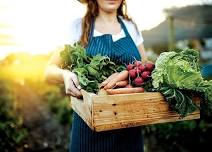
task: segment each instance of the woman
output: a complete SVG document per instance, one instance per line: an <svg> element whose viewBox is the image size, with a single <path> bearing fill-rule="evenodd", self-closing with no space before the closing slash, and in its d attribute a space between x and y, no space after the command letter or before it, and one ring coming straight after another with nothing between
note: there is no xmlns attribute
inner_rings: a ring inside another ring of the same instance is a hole
<svg viewBox="0 0 212 152"><path fill-rule="evenodd" d="M84 0L80 2L87 3L87 12L83 19L78 19L72 23L69 43L72 44L78 41L85 47L88 55L94 55L99 54L109 56L111 60L118 64L126 64L130 63L136 59L140 61L142 56L142 62L146 62L147 58L145 54L142 35L138 31L135 24L132 21L126 14L126 5L125 0ZM140 127L129 128L102 132L98 133L91 130L78 115L74 111L73 115L73 119L71 139L70 150L72 152L143 152L143 141ZM64 70L60 68L61 62L59 52L56 52L52 57L46 71L46 80L56 83L65 83L66 94L77 97L81 97L80 86L76 75L70 71ZM109 78L101 85L106 86L110 82Z"/></svg>

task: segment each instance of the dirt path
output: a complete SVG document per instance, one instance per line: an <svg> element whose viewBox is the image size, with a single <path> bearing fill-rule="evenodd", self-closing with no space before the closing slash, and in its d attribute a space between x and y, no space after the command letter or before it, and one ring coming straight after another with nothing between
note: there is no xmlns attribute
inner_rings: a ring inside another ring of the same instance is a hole
<svg viewBox="0 0 212 152"><path fill-rule="evenodd" d="M29 133L28 137L24 141L24 145L20 147L17 151L23 152L27 151L32 152L64 152L68 151L68 144L69 126L63 126L58 123L56 119L55 120L49 111L48 106L46 102L41 100L41 99L29 86L23 85L16 85L18 93L18 107L19 113L23 116L24 120L24 124L27 129L28 129Z"/></svg>

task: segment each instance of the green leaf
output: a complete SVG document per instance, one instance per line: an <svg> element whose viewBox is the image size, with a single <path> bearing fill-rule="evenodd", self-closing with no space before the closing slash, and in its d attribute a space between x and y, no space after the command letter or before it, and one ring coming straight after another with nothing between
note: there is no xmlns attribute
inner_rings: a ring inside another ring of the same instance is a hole
<svg viewBox="0 0 212 152"><path fill-rule="evenodd" d="M168 97L170 103L175 104L176 109L180 109L178 111L183 115L187 114L188 113L193 110L195 106L191 104L191 97L189 93L191 91L195 92L196 93L203 93L204 100L205 104L204 108L211 112L207 112L212 114L212 83L205 80L203 78L200 71L199 64L199 52L195 50L191 49L183 49L185 50L180 50L177 52L172 51L170 52L163 52L157 59L155 64L155 68L152 73L152 78L153 82L152 83L155 89L159 90L165 85L177 90L180 90L181 93L183 93L184 99L182 96L178 91L176 92L172 90L171 92L175 94L178 94L180 96L177 96L176 100L173 100L172 96L167 96L167 99ZM166 93L171 93L166 91L164 95L169 95ZM175 101L178 101L178 104L175 103ZM182 102L179 102L181 98Z"/></svg>
<svg viewBox="0 0 212 152"><path fill-rule="evenodd" d="M163 94L165 98L172 110L176 111L180 116L182 118L188 115L188 114L193 112L198 109L198 107L192 100L192 94L188 92L166 86L167 87L162 87L159 91Z"/></svg>
<svg viewBox="0 0 212 152"><path fill-rule="evenodd" d="M78 43L73 44L75 45L65 45L65 49L60 53L60 55L62 59L62 68L70 70L76 73L78 77L80 85L81 85L84 90L91 92L97 92L99 88L98 89L98 84L105 80L108 77L115 72L116 72L116 66L114 62L110 61L110 58L107 56L101 56L100 54L91 57L86 54L86 50Z"/></svg>

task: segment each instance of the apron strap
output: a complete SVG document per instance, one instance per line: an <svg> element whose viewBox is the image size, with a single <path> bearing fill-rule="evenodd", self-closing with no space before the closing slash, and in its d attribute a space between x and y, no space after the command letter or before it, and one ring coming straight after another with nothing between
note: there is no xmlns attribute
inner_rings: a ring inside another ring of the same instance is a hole
<svg viewBox="0 0 212 152"><path fill-rule="evenodd" d="M121 26L125 33L126 37L130 36L130 35L124 23L120 17L117 17L118 20L121 25Z"/></svg>
<svg viewBox="0 0 212 152"><path fill-rule="evenodd" d="M90 25L91 25L89 33L89 38L88 43L90 43L93 37L94 27L94 18L92 18L91 21Z"/></svg>

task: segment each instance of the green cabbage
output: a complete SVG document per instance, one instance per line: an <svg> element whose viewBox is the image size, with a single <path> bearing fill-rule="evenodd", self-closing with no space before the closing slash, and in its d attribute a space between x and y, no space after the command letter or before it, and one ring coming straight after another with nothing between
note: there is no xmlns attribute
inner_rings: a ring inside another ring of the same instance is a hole
<svg viewBox="0 0 212 152"><path fill-rule="evenodd" d="M174 98L172 98L172 106L174 110L175 110L183 116L195 110L193 103L191 103L189 98L192 98L192 94L194 94L198 93L203 94L203 97L205 102L207 106L205 106L211 113L212 111L212 81L207 81L203 79L200 71L199 62L199 52L195 50L191 49L183 49L185 50L180 50L180 52L165 52L161 53L161 54L156 61L154 71L152 72L153 86L155 89L162 92L168 101L170 100L170 92L169 90L169 95L165 92L170 89L174 89L177 91L172 91L173 93L177 92L181 95L182 92L186 99L184 103L181 103L181 105L185 103L184 108L179 108L178 103L182 102L181 98L176 97L176 94L173 94ZM192 110L188 108L192 106ZM163 88L165 87L166 89ZM178 92L180 91L181 93ZM190 103L192 104L187 104Z"/></svg>

